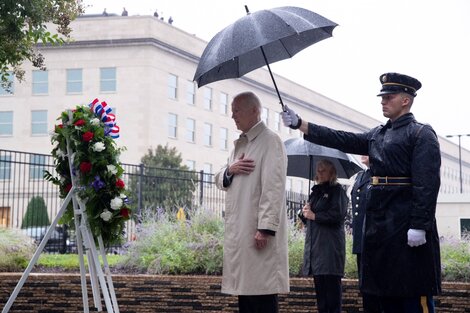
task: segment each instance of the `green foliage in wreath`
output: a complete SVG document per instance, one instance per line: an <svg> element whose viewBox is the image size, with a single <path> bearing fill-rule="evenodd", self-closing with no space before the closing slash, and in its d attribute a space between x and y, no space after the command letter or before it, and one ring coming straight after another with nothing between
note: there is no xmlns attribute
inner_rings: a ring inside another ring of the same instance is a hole
<svg viewBox="0 0 470 313"><path fill-rule="evenodd" d="M52 153L54 157L56 176L46 171L45 179L59 186L60 197L65 198L74 184L77 198L85 206L90 230L95 238L101 235L105 245L121 243L123 238L125 223L132 215L132 210L128 200L128 193L124 182L121 178L124 171L119 161L119 155L124 149L117 146L113 138L118 136L118 127L114 124L115 116L102 110L106 103L97 110L94 105L99 100L95 100L90 106L77 106L75 110L62 112L59 119L62 123L55 126L51 141L54 146ZM68 206L62 218L61 222L74 226L74 217L72 200ZM71 159L73 164L69 165Z"/></svg>

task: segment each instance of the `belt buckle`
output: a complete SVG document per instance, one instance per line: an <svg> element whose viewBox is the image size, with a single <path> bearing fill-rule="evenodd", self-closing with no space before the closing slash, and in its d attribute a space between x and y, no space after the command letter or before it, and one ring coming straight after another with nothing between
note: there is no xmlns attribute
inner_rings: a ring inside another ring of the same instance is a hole
<svg viewBox="0 0 470 313"><path fill-rule="evenodd" d="M377 176L373 176L372 179L372 185L378 185L379 183L379 177Z"/></svg>

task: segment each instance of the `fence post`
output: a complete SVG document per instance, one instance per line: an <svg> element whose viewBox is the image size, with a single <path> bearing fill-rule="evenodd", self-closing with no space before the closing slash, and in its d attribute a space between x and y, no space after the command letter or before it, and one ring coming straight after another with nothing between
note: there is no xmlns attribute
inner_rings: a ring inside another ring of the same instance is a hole
<svg viewBox="0 0 470 313"><path fill-rule="evenodd" d="M204 172L202 169L200 172L200 185L199 183L200 189L200 196L199 203L202 207L203 201L204 185Z"/></svg>
<svg viewBox="0 0 470 313"><path fill-rule="evenodd" d="M138 186L138 196L137 194L138 200L138 205L137 209L138 223L142 222L141 221L141 216L143 199L142 190L142 180L144 173L144 165L142 162L140 165L139 163L139 167Z"/></svg>

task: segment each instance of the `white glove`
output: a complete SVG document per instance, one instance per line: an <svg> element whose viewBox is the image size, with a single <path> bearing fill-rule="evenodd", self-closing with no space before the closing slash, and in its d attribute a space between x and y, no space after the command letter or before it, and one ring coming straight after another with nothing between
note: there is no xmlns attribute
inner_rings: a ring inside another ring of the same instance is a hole
<svg viewBox="0 0 470 313"><path fill-rule="evenodd" d="M296 113L286 105L284 106L284 110L285 111L281 112L281 117L284 125L287 127L297 126L299 122L299 119Z"/></svg>
<svg viewBox="0 0 470 313"><path fill-rule="evenodd" d="M426 234L425 230L415 229L409 229L407 234L408 238L408 245L411 247L416 247L422 245L426 243L425 234Z"/></svg>

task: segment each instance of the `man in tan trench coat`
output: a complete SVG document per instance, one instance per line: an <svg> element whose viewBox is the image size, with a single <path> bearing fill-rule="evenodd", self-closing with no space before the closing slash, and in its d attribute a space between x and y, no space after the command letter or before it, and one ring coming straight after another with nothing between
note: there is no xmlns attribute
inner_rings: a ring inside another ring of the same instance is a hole
<svg viewBox="0 0 470 313"><path fill-rule="evenodd" d="M287 158L283 141L260 120L261 102L253 92L245 92L236 96L232 103L232 115L237 127L242 133L236 141L227 166L221 169L216 176L216 183L219 188L226 191L225 226L222 292L238 296L240 313L278 313L278 301L277 294L289 292L288 254L287 237L287 217L285 197Z"/></svg>

